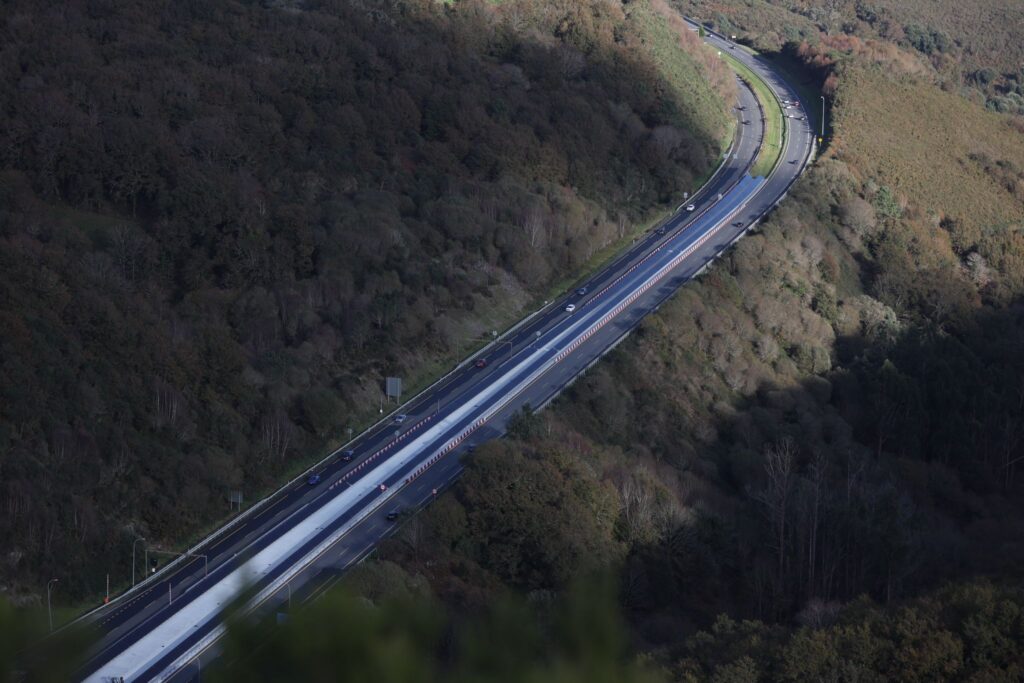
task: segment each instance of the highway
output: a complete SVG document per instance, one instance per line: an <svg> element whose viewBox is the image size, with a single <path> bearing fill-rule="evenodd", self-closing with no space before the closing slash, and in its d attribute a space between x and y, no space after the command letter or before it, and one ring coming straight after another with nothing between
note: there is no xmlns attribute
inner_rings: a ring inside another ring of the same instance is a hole
<svg viewBox="0 0 1024 683"><path fill-rule="evenodd" d="M811 158L814 136L805 108L798 109L801 119L787 118L784 157L769 178L751 178L748 172L759 150L764 129L758 103L748 88L741 86L736 139L719 172L684 207L657 230L653 230L572 293L532 315L400 409L404 422L385 421L344 447L353 451L351 459L336 451L316 468L320 483L309 485L304 475L228 524L175 562L114 602L89 614L83 621L98 628L102 634L79 678L90 681L190 680L213 652L222 629L220 613L244 587L252 591L246 608L310 599L366 554L395 528L388 512L419 509L459 475L461 457L475 444L501 436L510 417L524 406L542 407L622 339L647 315L737 239L781 198ZM761 61L710 33L707 42L739 59L764 78L781 100L797 100L797 94Z"/></svg>

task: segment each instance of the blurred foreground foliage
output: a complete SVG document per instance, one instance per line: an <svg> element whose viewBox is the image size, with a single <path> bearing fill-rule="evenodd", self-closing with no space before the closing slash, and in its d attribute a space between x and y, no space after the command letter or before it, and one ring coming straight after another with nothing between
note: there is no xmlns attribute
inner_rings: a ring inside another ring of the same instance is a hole
<svg viewBox="0 0 1024 683"><path fill-rule="evenodd" d="M74 673L83 660L92 636L87 630L69 629L48 637L48 624L45 609L17 609L4 599L0 598L0 683L64 683L74 679Z"/></svg>
<svg viewBox="0 0 1024 683"><path fill-rule="evenodd" d="M388 598L377 603L336 590L308 607L294 613L286 623L278 624L274 618L256 622L244 618L229 628L222 665L210 672L209 681L267 681L298 680L316 682L344 680L384 683L431 683L437 681L495 683L530 681L537 683L653 683L663 679L629 653L626 629L616 606L611 582L599 580L577 582L561 599L529 603L506 595L475 614L454 618L442 605L428 598Z"/></svg>

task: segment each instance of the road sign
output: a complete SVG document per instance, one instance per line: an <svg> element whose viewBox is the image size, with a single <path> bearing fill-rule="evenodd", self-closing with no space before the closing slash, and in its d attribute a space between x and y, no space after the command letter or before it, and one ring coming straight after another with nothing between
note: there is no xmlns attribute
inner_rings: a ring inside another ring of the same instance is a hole
<svg viewBox="0 0 1024 683"><path fill-rule="evenodd" d="M389 399L394 398L399 403L402 391L402 382L401 378L395 377L386 377L386 395Z"/></svg>

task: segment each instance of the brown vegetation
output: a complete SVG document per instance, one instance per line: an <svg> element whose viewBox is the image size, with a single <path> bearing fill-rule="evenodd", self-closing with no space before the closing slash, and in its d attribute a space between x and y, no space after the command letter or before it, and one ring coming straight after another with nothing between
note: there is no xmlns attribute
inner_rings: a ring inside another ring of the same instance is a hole
<svg viewBox="0 0 1024 683"><path fill-rule="evenodd" d="M305 3L302 10L265 3L189 4L142 1L123 3L88 2L66 7L19 1L5 8L0 46L0 198L0 545L6 548L0 576L18 581L64 576L64 595L101 592L105 573L124 581L135 534L155 542L179 540L226 513L228 491L240 488L250 500L376 410L383 375L419 376L430 363L454 356L573 270L710 170L726 128L726 106L683 37L654 27L646 2L464 2L448 9L433 2Z"/></svg>
<svg viewBox="0 0 1024 683"><path fill-rule="evenodd" d="M518 424L503 452L577 459L579 491L613 485L619 500L614 534L576 524L620 574L621 601L640 643L681 680L801 680L841 674L852 680L1012 679L1021 672L1018 567L1024 560L1018 540L1024 526L1022 452L1024 241L1020 238L1022 143L1013 121L893 68L899 51L845 38L846 54L821 64L835 75L836 141L763 226L641 325L635 335L573 386L567 397L525 429ZM481 536L463 531L412 559L402 534L382 552L425 577L452 604L476 604L492 592L502 568L480 560ZM459 487L445 502L445 518L423 517L428 538L482 504ZM944 582L978 575L1005 578L1010 586L982 581L938 589ZM518 515L506 535L519 538L531 526ZM586 541L551 538L575 548ZM575 492L570 476L559 484Z"/></svg>

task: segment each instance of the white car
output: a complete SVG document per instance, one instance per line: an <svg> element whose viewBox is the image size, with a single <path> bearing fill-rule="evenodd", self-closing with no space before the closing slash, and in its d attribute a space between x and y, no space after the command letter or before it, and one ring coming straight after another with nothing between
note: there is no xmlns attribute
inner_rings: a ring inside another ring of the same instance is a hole
<svg viewBox="0 0 1024 683"><path fill-rule="evenodd" d="M693 204L689 204L686 208L687 212L691 212L695 210L695 205Z"/></svg>
<svg viewBox="0 0 1024 683"><path fill-rule="evenodd" d="M566 306L564 310L569 313L573 313L576 309L576 305L571 303L567 305Z"/></svg>

